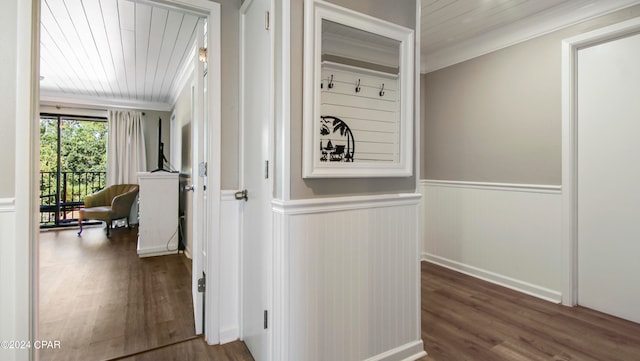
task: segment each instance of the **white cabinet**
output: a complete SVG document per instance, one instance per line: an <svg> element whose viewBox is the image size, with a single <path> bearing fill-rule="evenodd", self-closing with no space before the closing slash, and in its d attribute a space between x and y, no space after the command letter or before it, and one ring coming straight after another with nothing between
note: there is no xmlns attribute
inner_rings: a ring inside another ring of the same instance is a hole
<svg viewBox="0 0 640 361"><path fill-rule="evenodd" d="M154 173L146 172L138 172L139 188L139 220L137 252L140 257L155 256L176 253L178 249L179 232L178 225L178 194L179 188L178 183L179 173L158 172Z"/></svg>

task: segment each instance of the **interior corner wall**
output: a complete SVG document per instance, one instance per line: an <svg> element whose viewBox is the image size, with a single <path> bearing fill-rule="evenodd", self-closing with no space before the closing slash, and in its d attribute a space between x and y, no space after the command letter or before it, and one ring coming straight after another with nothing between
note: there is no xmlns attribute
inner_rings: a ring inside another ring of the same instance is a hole
<svg viewBox="0 0 640 361"><path fill-rule="evenodd" d="M385 178L323 179L302 179L302 170L303 86L303 17L303 0L296 0L291 2L291 105L290 147L291 161L290 173L291 199L303 199L327 197L395 193L412 193L416 191L416 175L409 177ZM393 1L381 0L331 0L332 3L413 29L416 27L416 2L412 0Z"/></svg>
<svg viewBox="0 0 640 361"><path fill-rule="evenodd" d="M423 130L421 162L422 176L427 179L480 182L560 185L561 181L561 41L566 38L640 15L640 6L634 6L542 36L424 75L425 88L423 93L425 117L421 126Z"/></svg>
<svg viewBox="0 0 640 361"><path fill-rule="evenodd" d="M239 17L239 12L242 2L238 0L216 0L221 6L221 88L222 92L221 107L221 189L238 189L239 185L239 166L240 162L239 153L239 84L240 80L239 73L240 32Z"/></svg>
<svg viewBox="0 0 640 361"><path fill-rule="evenodd" d="M420 143L418 147L416 147L420 153L420 158L424 157L426 153L425 146L426 142L424 140L427 135L425 124L426 120L426 83L426 74L420 74L420 115L419 120L421 125L420 128ZM423 164L423 160L420 160L421 164L420 169L420 179L426 179L426 171Z"/></svg>

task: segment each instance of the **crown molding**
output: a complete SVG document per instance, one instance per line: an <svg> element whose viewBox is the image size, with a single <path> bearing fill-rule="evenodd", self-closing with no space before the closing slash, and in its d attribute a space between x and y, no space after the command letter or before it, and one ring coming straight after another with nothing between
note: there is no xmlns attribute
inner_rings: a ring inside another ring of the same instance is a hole
<svg viewBox="0 0 640 361"><path fill-rule="evenodd" d="M482 34L467 40L428 54L422 54L421 73L426 73L434 71L529 40L618 10L635 5L640 4L639 0L609 0L605 1L591 0L579 0L564 3L547 10L487 33Z"/></svg>
<svg viewBox="0 0 640 361"><path fill-rule="evenodd" d="M100 109L116 108L123 109L147 110L160 111L172 111L172 105L167 103L139 101L113 98L93 97L70 95L63 95L46 92L42 92L40 96L40 102L48 104L63 106L88 107Z"/></svg>

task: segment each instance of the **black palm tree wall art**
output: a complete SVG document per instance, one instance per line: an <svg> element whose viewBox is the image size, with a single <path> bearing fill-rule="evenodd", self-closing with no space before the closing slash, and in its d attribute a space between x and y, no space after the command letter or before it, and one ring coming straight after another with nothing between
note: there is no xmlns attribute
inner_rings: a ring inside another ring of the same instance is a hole
<svg viewBox="0 0 640 361"><path fill-rule="evenodd" d="M346 122L339 118L334 116L321 116L321 124L320 135L325 136L338 132L341 137L346 137L346 153L345 150L345 145L340 145L336 144L335 147L330 140L324 148L322 144L322 140L320 141L321 153L322 151L321 161L344 162L354 162L355 144L355 140L352 132Z"/></svg>

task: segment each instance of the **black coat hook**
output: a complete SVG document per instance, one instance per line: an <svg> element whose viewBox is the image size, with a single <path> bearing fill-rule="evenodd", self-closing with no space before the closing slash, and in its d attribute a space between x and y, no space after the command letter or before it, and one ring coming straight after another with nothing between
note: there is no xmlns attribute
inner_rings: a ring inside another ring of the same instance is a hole
<svg viewBox="0 0 640 361"><path fill-rule="evenodd" d="M381 97L384 96L385 92L384 91L384 84L383 82L379 93L379 94Z"/></svg>
<svg viewBox="0 0 640 361"><path fill-rule="evenodd" d="M332 73L330 76L330 77L328 85L329 90L330 89L334 87L333 81L333 77L334 77Z"/></svg>
<svg viewBox="0 0 640 361"><path fill-rule="evenodd" d="M359 93L361 90L360 84L361 80L359 79L358 79L355 90L356 93Z"/></svg>

